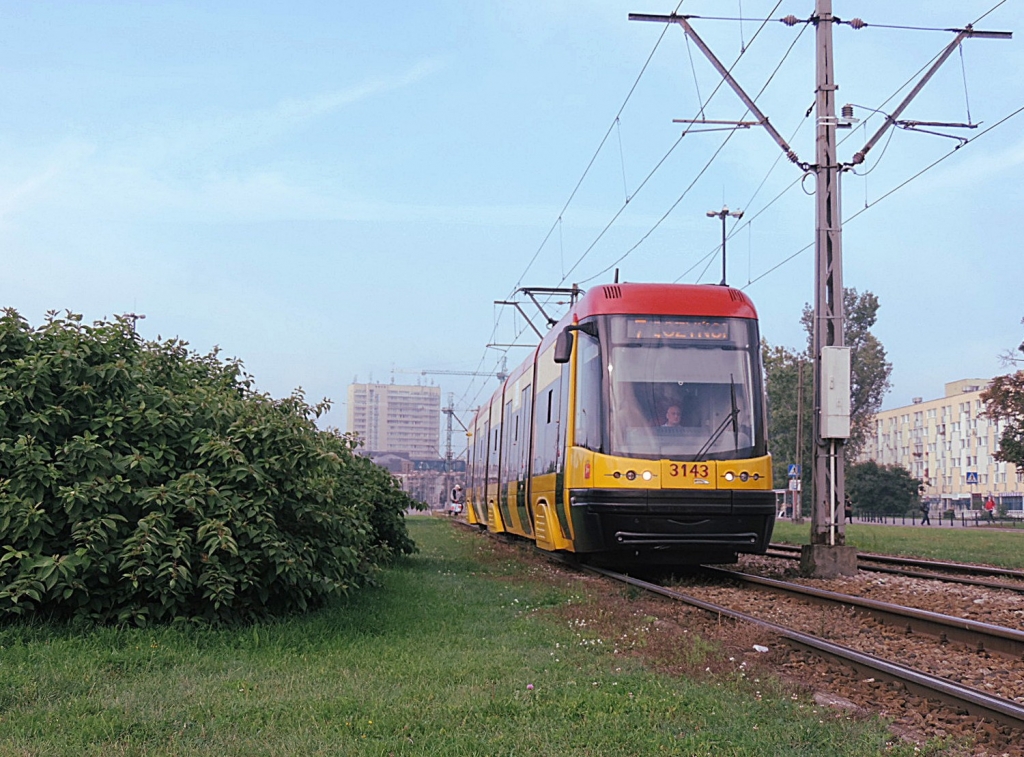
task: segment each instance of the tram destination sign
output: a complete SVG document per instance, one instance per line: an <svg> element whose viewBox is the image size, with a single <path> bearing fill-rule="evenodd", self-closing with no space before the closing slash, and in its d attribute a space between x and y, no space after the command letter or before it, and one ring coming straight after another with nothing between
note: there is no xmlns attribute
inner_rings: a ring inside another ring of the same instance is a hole
<svg viewBox="0 0 1024 757"><path fill-rule="evenodd" d="M672 341L676 340L697 341L726 341L730 340L729 325L728 321L714 321L702 319L665 319L632 317L625 320L626 338L631 339Z"/></svg>

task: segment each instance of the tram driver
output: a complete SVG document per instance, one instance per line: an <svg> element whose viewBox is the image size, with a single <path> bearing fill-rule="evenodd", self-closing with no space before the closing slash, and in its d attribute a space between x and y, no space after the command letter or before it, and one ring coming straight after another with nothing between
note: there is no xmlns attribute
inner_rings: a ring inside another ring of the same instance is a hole
<svg viewBox="0 0 1024 757"><path fill-rule="evenodd" d="M681 426L682 414L681 407L677 404L672 404L667 408L665 416L665 423L662 424L662 427L669 428L676 428Z"/></svg>

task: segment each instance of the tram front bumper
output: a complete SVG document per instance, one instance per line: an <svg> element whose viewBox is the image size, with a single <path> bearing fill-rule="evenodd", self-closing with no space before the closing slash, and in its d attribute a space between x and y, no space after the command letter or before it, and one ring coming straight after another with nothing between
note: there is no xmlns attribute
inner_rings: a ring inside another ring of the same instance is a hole
<svg viewBox="0 0 1024 757"><path fill-rule="evenodd" d="M775 496L772 491L579 489L569 491L576 552L611 552L645 550L687 550L712 553L744 552L763 553L767 548L775 518Z"/></svg>

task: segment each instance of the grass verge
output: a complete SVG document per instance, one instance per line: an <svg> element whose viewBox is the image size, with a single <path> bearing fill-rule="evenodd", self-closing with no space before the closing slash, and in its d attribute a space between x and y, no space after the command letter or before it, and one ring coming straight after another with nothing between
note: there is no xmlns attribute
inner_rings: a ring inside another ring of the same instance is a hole
<svg viewBox="0 0 1024 757"><path fill-rule="evenodd" d="M882 722L824 710L776 684L743 675L671 676L656 671L640 652L655 640L650 615L587 625L605 606L591 584L571 576L545 581L543 562L519 562L511 552L440 519L412 518L409 529L422 550L387 573L381 586L314 615L239 629L87 629L21 624L0 628L0 754L131 755L559 755L816 755L915 754L913 746L892 744ZM716 652L714 645L695 637L677 654L695 669Z"/></svg>
<svg viewBox="0 0 1024 757"><path fill-rule="evenodd" d="M942 528L923 526L898 526L864 525L852 523L845 526L846 543L866 552L922 557L932 559L974 563L1017 569L1024 568L1024 530L973 528ZM772 541L793 544L809 544L810 528L809 518L802 525L786 521L776 521Z"/></svg>

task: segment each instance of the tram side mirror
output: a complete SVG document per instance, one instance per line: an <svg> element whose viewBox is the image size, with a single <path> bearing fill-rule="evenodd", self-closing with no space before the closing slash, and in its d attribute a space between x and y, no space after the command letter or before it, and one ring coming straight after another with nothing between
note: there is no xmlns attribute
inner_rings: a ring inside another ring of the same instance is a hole
<svg viewBox="0 0 1024 757"><path fill-rule="evenodd" d="M556 337L554 352L554 363L561 364L567 363L570 359L573 343L573 333L568 326Z"/></svg>

